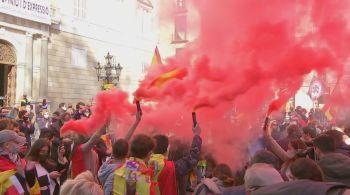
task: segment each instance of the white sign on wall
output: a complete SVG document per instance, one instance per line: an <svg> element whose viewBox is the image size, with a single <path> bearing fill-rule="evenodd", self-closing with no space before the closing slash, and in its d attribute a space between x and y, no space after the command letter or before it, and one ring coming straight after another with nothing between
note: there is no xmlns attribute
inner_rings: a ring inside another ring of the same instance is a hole
<svg viewBox="0 0 350 195"><path fill-rule="evenodd" d="M38 22L47 24L51 24L50 9L50 1L48 0L0 0L0 13L4 13L10 15Z"/></svg>

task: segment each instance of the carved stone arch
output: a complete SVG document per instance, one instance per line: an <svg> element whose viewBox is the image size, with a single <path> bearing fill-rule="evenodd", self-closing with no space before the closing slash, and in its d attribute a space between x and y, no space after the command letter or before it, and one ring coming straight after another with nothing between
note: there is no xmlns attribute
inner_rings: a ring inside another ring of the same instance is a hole
<svg viewBox="0 0 350 195"><path fill-rule="evenodd" d="M2 79L1 85L4 85L0 88L2 89L1 96L4 98L5 102L4 100L5 105L10 106L14 105L16 96L16 71L17 59L16 50L11 43L8 42L4 40L0 39L0 64L2 72L1 72L3 80Z"/></svg>
<svg viewBox="0 0 350 195"><path fill-rule="evenodd" d="M17 65L17 61L16 52L13 46L8 42L4 40L0 40L0 64L15 65Z"/></svg>

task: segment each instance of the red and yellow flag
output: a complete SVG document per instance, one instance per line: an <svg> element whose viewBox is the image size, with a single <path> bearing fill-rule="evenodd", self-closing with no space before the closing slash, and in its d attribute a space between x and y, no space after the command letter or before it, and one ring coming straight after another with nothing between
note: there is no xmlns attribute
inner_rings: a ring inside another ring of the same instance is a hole
<svg viewBox="0 0 350 195"><path fill-rule="evenodd" d="M151 64L150 66L162 65L162 62L160 54L157 46L156 45L155 51L152 58Z"/></svg>
<svg viewBox="0 0 350 195"><path fill-rule="evenodd" d="M111 144L110 134L105 134L101 136L101 138L105 143L107 147L108 150L112 151L112 142Z"/></svg>
<svg viewBox="0 0 350 195"><path fill-rule="evenodd" d="M186 70L183 68L176 68L172 70L165 73L164 73L156 78L150 83L149 88L155 86L159 88L161 87L168 81L175 78L180 79L182 79L186 74Z"/></svg>

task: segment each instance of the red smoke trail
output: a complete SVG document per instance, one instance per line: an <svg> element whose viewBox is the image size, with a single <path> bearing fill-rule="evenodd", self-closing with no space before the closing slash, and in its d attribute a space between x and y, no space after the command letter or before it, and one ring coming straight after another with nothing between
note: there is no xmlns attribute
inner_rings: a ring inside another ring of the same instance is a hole
<svg viewBox="0 0 350 195"><path fill-rule="evenodd" d="M128 123L128 115L136 112L136 107L128 102L128 96L126 93L115 90L108 91L100 92L96 97L96 104L92 108L92 114L90 118L84 118L80 120L74 121L72 120L64 124L60 131L62 136L67 132L71 131L88 136L91 136L97 129L102 127L109 115L111 115L112 125L116 118L123 119L127 121L123 123Z"/></svg>
<svg viewBox="0 0 350 195"><path fill-rule="evenodd" d="M151 67L147 75L134 95L138 98L142 98L143 103L150 101L152 106L143 112L143 119L137 131L170 133L180 137L188 137L192 136L191 127L191 112L196 109L199 124L203 130L204 142L217 158L233 166L241 165L244 159L248 145L255 140L261 131L261 124L269 104L274 97L276 89L287 89L292 96L301 85L305 75L313 71L322 74L329 70L340 73L350 53L348 25L349 1L336 0L332 1L326 0L272 0L268 1L252 0L236 0L202 1L194 0L185 2L199 15L199 34L178 56L168 59L164 66ZM148 87L154 79L173 69L186 69L186 75L180 79L167 80L161 87ZM110 110L131 105L117 101L99 106L113 106ZM289 94L278 102L275 110L288 99ZM122 118L118 121L123 124L131 121L130 117L125 123ZM172 16L172 10L166 10L161 13L169 12ZM103 120L94 120L97 124ZM234 117L240 115L239 120ZM94 114L105 113L101 111Z"/></svg>
<svg viewBox="0 0 350 195"><path fill-rule="evenodd" d="M151 69L135 94L139 96L143 96L145 101L152 101L156 102L152 111L144 115L142 124L143 128L154 127L163 132L173 131L178 135L190 135L190 112L197 109L198 121L207 134L206 143L210 142L221 160L229 160L236 165L244 158L242 150L254 139L260 130L260 125L267 110L276 111L297 91L302 84L305 75L314 70L320 74L328 70L338 72L342 70L345 60L349 55L348 37L349 32L345 25L350 21L342 15L349 13L349 2L334 3L325 0L319 1L273 0L268 2L256 0L224 0L220 1L187 1L191 8L195 9L199 16L199 36L175 58L169 58L165 66ZM187 75L180 80L171 80L158 89L147 89L148 83L156 77L174 68L183 68L187 69ZM267 108L274 96L276 89L286 89L289 93L283 94ZM233 104L235 109L242 113L240 121L232 121ZM230 155L229 159L221 158ZM232 151L231 155L225 152Z"/></svg>

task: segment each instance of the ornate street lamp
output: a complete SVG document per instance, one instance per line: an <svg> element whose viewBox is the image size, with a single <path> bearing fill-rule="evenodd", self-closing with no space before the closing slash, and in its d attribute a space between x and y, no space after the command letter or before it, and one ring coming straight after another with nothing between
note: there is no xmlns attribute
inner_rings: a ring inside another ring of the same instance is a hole
<svg viewBox="0 0 350 195"><path fill-rule="evenodd" d="M109 54L109 51L106 56L105 55L106 63L103 67L98 61L97 66L95 66L98 81L102 80L104 83L105 84L112 84L117 85L115 84L119 83L119 80L121 73L123 67L118 63L117 65L114 58L115 57ZM113 83L114 80L116 80L116 83Z"/></svg>

